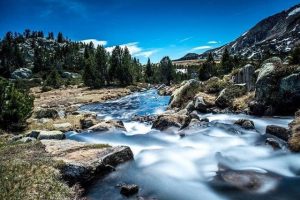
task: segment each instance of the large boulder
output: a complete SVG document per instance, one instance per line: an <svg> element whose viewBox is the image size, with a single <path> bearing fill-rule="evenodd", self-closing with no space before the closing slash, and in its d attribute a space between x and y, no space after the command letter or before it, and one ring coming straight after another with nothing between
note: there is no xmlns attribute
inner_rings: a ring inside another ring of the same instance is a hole
<svg viewBox="0 0 300 200"><path fill-rule="evenodd" d="M202 83L196 80L193 79L188 81L175 91L171 97L169 108L181 108L179 109L185 108L189 101L194 99L195 96L198 92L202 84Z"/></svg>
<svg viewBox="0 0 300 200"><path fill-rule="evenodd" d="M123 122L121 121L110 120L106 121L102 121L93 126L88 128L88 130L90 130L94 132L100 132L113 130L117 130L126 131L126 129Z"/></svg>
<svg viewBox="0 0 300 200"><path fill-rule="evenodd" d="M260 115L270 115L279 114L288 115L296 111L296 110L300 105L300 73L295 66L285 66L277 59L273 59L265 61L258 75L256 83L255 101L254 101L249 105L251 114Z"/></svg>
<svg viewBox="0 0 300 200"><path fill-rule="evenodd" d="M30 69L26 68L20 68L16 70L11 74L11 78L14 79L29 79L32 75L32 71Z"/></svg>
<svg viewBox="0 0 300 200"><path fill-rule="evenodd" d="M266 127L266 133L277 137L285 141L289 141L288 140L290 136L290 131L287 129L286 128L274 125L270 125Z"/></svg>
<svg viewBox="0 0 300 200"><path fill-rule="evenodd" d="M158 117L153 123L152 128L157 129L163 131L171 127L181 128L183 126L189 122L190 120L189 116L185 115L176 114L176 113L174 114L167 114L169 115L164 114L159 116Z"/></svg>
<svg viewBox="0 0 300 200"><path fill-rule="evenodd" d="M240 69L233 77L233 82L236 84L246 84L247 90L248 91L250 91L254 90L255 86L255 67L252 65L251 64L247 64L247 65Z"/></svg>
<svg viewBox="0 0 300 200"><path fill-rule="evenodd" d="M288 141L289 149L290 147L291 151L298 152L300 152L300 111L297 111L295 115L295 119L289 125L290 130L291 134L291 136Z"/></svg>
<svg viewBox="0 0 300 200"><path fill-rule="evenodd" d="M207 104L202 96L198 96L195 98L194 109L200 112L205 113L207 112L208 105Z"/></svg>
<svg viewBox="0 0 300 200"><path fill-rule="evenodd" d="M63 132L59 131L53 131L37 130L31 130L33 131L29 131L26 135L28 137L29 137L41 140L53 140L51 139L56 140L61 140L65 138L65 134Z"/></svg>
<svg viewBox="0 0 300 200"><path fill-rule="evenodd" d="M283 78L280 83L279 90L280 96L284 102L285 105L290 105L283 109L288 109L292 111L296 110L296 109L300 108L300 72L298 73L292 74L288 76Z"/></svg>
<svg viewBox="0 0 300 200"><path fill-rule="evenodd" d="M62 174L63 179L65 179L70 185L74 185L76 183L87 183L95 178L106 174L118 165L133 159L133 153L129 147L123 146L111 147L107 145L91 145L86 143L73 141L74 140L44 140L40 142L42 142L45 146L46 151L52 155L54 159L59 161L63 161L62 165L60 166L60 170Z"/></svg>
<svg viewBox="0 0 300 200"><path fill-rule="evenodd" d="M217 98L216 101L216 105L221 108L231 107L234 99L235 98L239 97L247 93L246 85L244 84L235 84L228 87L221 91L221 92Z"/></svg>

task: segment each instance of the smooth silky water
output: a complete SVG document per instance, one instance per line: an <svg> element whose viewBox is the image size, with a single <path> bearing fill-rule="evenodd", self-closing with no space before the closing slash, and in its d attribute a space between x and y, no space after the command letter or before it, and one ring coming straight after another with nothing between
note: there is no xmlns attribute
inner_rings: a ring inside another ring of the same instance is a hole
<svg viewBox="0 0 300 200"><path fill-rule="evenodd" d="M264 199L293 200L300 199L300 181L299 177L300 169L300 156L289 152L285 147L279 151L275 151L270 147L264 144L266 138L264 134L266 126L271 124L287 127L292 118L282 118L278 117L268 118L259 118L247 115L225 114L206 114L199 117L206 117L211 121L207 128L198 128L185 131L186 136L182 137L169 131L163 132L151 129L151 125L130 121L134 115L156 115L162 113L166 108L170 98L165 96L158 96L156 90L149 90L144 92L138 92L114 101L109 101L105 103L86 105L81 108L81 112L95 112L99 118L124 120L123 121L128 132L82 133L78 134L70 132L67 137L74 140L92 143L106 143L112 145L123 145L130 146L134 154L134 161L119 166L116 171L90 185L87 191L87 199L111 200L128 199L120 194L116 185L121 183L136 184L140 186L139 195L148 198L156 198L162 200L187 200L252 199ZM263 177L259 188L252 192L247 192L235 189L227 184L221 184L214 180L221 165L233 171L251 171ZM255 122L256 131L247 131L233 124L234 121L243 118L251 119ZM130 199L136 199L135 195Z"/></svg>

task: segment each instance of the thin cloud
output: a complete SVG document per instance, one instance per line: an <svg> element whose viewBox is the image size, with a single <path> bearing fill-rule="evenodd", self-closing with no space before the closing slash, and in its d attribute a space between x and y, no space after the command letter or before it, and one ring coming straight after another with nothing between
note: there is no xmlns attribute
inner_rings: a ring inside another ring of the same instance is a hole
<svg viewBox="0 0 300 200"><path fill-rule="evenodd" d="M209 41L208 44L218 44L220 42L216 41Z"/></svg>
<svg viewBox="0 0 300 200"><path fill-rule="evenodd" d="M152 50L150 51L145 51L135 54L135 56L139 57L143 57L148 58L152 56L153 54L157 52L157 50Z"/></svg>
<svg viewBox="0 0 300 200"><path fill-rule="evenodd" d="M211 46L198 46L200 47L196 47L191 50L193 51L202 50L214 48Z"/></svg>
<svg viewBox="0 0 300 200"><path fill-rule="evenodd" d="M132 55L138 57L143 57L147 58L151 56L159 50L154 50L144 51L142 47L140 47L138 42L133 42L131 43L130 43L119 45L122 49L123 48L127 47L129 51L131 54ZM112 47L107 47L106 49L110 54L116 46L110 46Z"/></svg>
<svg viewBox="0 0 300 200"><path fill-rule="evenodd" d="M188 37L186 38L185 38L179 41L181 43L189 40L193 38L192 37Z"/></svg>
<svg viewBox="0 0 300 200"><path fill-rule="evenodd" d="M103 41L95 39L88 39L80 41L86 44L90 44L88 43L92 42L96 48L98 45L102 46L106 46L107 45L107 41Z"/></svg>

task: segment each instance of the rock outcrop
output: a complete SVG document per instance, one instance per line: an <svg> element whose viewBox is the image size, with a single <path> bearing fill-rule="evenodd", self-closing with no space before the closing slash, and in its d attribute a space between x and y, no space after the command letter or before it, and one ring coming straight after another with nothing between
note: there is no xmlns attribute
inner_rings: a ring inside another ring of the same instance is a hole
<svg viewBox="0 0 300 200"><path fill-rule="evenodd" d="M297 111L295 115L295 119L294 121L290 123L289 128L290 128L291 136L288 141L289 149L290 147L291 151L298 152L300 152L300 111Z"/></svg>
<svg viewBox="0 0 300 200"><path fill-rule="evenodd" d="M262 67L258 75L258 78L256 83L255 100L249 103L250 113L256 115L273 115L275 114L288 115L295 112L300 105L300 73L296 66L288 66L282 65L279 59L279 58L268 59Z"/></svg>
<svg viewBox="0 0 300 200"><path fill-rule="evenodd" d="M255 67L252 65L250 64L248 64L245 66L237 72L237 74L233 76L233 82L236 84L246 84L247 90L248 92L251 91L255 89Z"/></svg>
<svg viewBox="0 0 300 200"><path fill-rule="evenodd" d="M97 177L104 175L110 171L118 165L133 159L133 154L129 147L123 146L114 147L110 147L106 145L91 145L86 143L69 140L43 140L41 141L45 146L46 151L52 155L55 160L62 161L60 168L62 175L63 179L67 181L70 185L74 185L76 183L86 183L92 180Z"/></svg>
<svg viewBox="0 0 300 200"><path fill-rule="evenodd" d="M37 139L42 140L61 140L65 139L65 134L63 132L59 131L51 131L33 130L33 131L28 132L26 136Z"/></svg>
<svg viewBox="0 0 300 200"><path fill-rule="evenodd" d="M175 91L171 97L169 108L177 108L181 109L186 107L190 100L194 100L193 99L198 92L202 84L202 83L196 80L193 79L183 83L181 87L176 90Z"/></svg>
<svg viewBox="0 0 300 200"><path fill-rule="evenodd" d="M236 84L228 87L221 91L221 92L216 100L216 105L221 108L232 107L232 105L234 98L239 97L243 95L247 92L245 84Z"/></svg>

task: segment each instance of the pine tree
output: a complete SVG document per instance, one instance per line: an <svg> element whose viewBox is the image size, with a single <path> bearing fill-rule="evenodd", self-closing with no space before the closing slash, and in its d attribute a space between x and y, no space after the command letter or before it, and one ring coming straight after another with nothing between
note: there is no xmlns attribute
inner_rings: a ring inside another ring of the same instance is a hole
<svg viewBox="0 0 300 200"><path fill-rule="evenodd" d="M221 65L223 69L223 74L227 74L231 72L234 67L233 59L232 58L229 53L227 49L225 47L225 50L222 57L221 64Z"/></svg>
<svg viewBox="0 0 300 200"><path fill-rule="evenodd" d="M214 59L212 53L209 53L209 54L206 61L200 66L199 73L199 80L204 81L205 81L212 77L213 75L213 69L215 65Z"/></svg>
<svg viewBox="0 0 300 200"><path fill-rule="evenodd" d="M167 85L170 85L172 80L174 80L175 74L175 70L173 65L172 62L169 57L164 57L160 62L160 69L161 77L161 81Z"/></svg>
<svg viewBox="0 0 300 200"><path fill-rule="evenodd" d="M48 76L44 84L44 86L48 86L52 87L56 89L60 88L61 84L62 84L62 80L60 75L55 67L53 69Z"/></svg>
<svg viewBox="0 0 300 200"><path fill-rule="evenodd" d="M118 77L118 79L121 85L125 86L133 83L133 76L130 69L132 68L132 61L130 53L127 47L125 47L123 52L122 59L122 63L119 70L119 73L117 73Z"/></svg>
<svg viewBox="0 0 300 200"><path fill-rule="evenodd" d="M96 72L99 79L99 81L103 86L105 83L106 78L107 80L108 60L108 54L103 46L98 46L96 50L95 56L96 62Z"/></svg>
<svg viewBox="0 0 300 200"><path fill-rule="evenodd" d="M59 43L63 43L64 42L64 38L62 33L60 32L59 31L57 38L57 42Z"/></svg>
<svg viewBox="0 0 300 200"><path fill-rule="evenodd" d="M83 80L85 85L92 88L99 88L103 86L102 82L101 82L100 78L97 74L95 58L92 56L89 57L89 58L85 60L85 66L83 76Z"/></svg>
<svg viewBox="0 0 300 200"><path fill-rule="evenodd" d="M153 81L153 77L152 79L153 74L152 65L149 57L148 59L145 72L145 81L148 83L152 83Z"/></svg>
<svg viewBox="0 0 300 200"><path fill-rule="evenodd" d="M117 73L120 73L120 71L119 69L122 64L122 49L118 46L116 46L113 50L111 55L110 62L109 74L110 82L115 81L115 80L117 77Z"/></svg>
<svg viewBox="0 0 300 200"><path fill-rule="evenodd" d="M33 72L36 73L40 72L44 70L45 70L45 65L44 54L42 49L38 47L37 46L34 50L34 63Z"/></svg>

